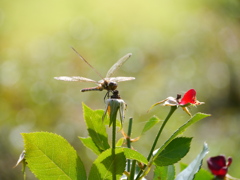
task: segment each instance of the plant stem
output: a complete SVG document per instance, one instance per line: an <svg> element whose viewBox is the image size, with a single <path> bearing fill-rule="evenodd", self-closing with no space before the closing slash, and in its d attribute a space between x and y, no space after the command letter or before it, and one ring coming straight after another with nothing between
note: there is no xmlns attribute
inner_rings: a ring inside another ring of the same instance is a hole
<svg viewBox="0 0 240 180"><path fill-rule="evenodd" d="M131 148L131 138L132 124L133 118L130 118L129 121L128 132L126 142L127 140L127 147L130 148ZM127 171L130 172L131 162L131 161L129 158L127 161Z"/></svg>
<svg viewBox="0 0 240 180"><path fill-rule="evenodd" d="M153 152L157 144L159 138L162 132L162 131L169 119L177 108L177 106L171 106L171 108L168 114L159 130L157 135L154 141L151 149L147 158L148 161L150 161L151 158L153 154ZM141 175L142 174L144 169L148 166L146 165L144 165L143 169L139 171L138 175L136 179L138 179ZM150 165L153 163L149 162L150 163Z"/></svg>
<svg viewBox="0 0 240 180"><path fill-rule="evenodd" d="M116 124L117 114L119 110L121 102L117 99L111 99L107 100L107 101L109 113L110 119L109 127L110 126L112 125L112 157L112 180L116 180L117 174L116 175L117 171L116 152L115 154L116 146Z"/></svg>
<svg viewBox="0 0 240 180"><path fill-rule="evenodd" d="M112 151L113 167L112 180L116 180L116 165L115 156L115 152L116 144L115 146L116 142L116 115L112 121Z"/></svg>
<svg viewBox="0 0 240 180"><path fill-rule="evenodd" d="M158 133L153 144L147 159L149 161L151 159L152 155L157 143L160 136L162 132L162 131L169 119L177 108L176 106L171 106L171 108L168 115L167 116L164 121L158 132Z"/></svg>
<svg viewBox="0 0 240 180"><path fill-rule="evenodd" d="M132 160L132 165L130 175L129 180L134 180L135 172L136 164L136 160Z"/></svg>
<svg viewBox="0 0 240 180"><path fill-rule="evenodd" d="M27 179L26 176L26 170L25 172L26 165L26 161L24 159L22 171L23 173L23 179L26 180Z"/></svg>

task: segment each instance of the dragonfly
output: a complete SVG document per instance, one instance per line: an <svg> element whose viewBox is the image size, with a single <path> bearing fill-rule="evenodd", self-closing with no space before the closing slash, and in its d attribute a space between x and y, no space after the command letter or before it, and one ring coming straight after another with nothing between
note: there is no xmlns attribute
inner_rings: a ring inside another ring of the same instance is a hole
<svg viewBox="0 0 240 180"><path fill-rule="evenodd" d="M105 78L85 59L72 47L72 48L76 53L80 59L81 59L96 72L101 79L102 80L97 81L87 78L78 76L74 76L70 77L66 76L55 77L53 78L57 80L68 81L89 82L95 83L98 85L94 87L86 88L82 89L81 92L94 91L98 91L107 90L107 93L104 98L105 99L107 95L109 98L109 93L112 92L117 89L118 85L117 83L119 82L126 81L134 80L136 78L134 77L112 77L113 73L118 69L130 58L132 54L130 53L127 54L118 60L108 71Z"/></svg>

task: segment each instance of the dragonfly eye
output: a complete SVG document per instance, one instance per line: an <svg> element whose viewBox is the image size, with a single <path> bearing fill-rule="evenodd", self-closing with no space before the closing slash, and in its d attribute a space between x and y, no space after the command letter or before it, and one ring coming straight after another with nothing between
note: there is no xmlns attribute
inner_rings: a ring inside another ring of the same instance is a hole
<svg viewBox="0 0 240 180"><path fill-rule="evenodd" d="M115 82L109 82L108 85L109 89L114 90L117 88L117 83Z"/></svg>

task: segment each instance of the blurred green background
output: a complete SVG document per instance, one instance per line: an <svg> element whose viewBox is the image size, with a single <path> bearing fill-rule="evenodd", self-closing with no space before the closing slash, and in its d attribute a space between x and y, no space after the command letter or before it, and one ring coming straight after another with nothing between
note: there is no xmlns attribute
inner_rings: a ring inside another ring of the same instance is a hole
<svg viewBox="0 0 240 180"><path fill-rule="evenodd" d="M210 152L207 157L223 154L234 157L229 172L231 176L240 177L240 150L240 59L240 4L238 0L162 1L125 1L96 0L88 1L67 0L37 1L24 0L14 1L0 0L0 6L0 136L0 179L23 179L21 173L21 167L13 168L23 148L22 132L48 131L60 134L72 144L82 159L88 172L92 162L97 157L91 152L86 151L77 136L87 136L87 132L82 115L82 101L94 109L105 109L103 98L106 92L89 92L81 93L80 89L93 86L95 84L57 81L52 78L58 76L81 76L99 80L98 75L82 61L77 56L70 47L72 46L96 68L102 75L121 57L130 51L133 55L115 75L120 76L134 76L137 80L120 83L118 88L122 97L129 106L126 113L125 128L129 117L134 117L133 137L137 137L146 122L154 113L163 120L170 108L157 106L149 113L145 112L151 105L169 96L174 96L178 93L182 94L190 88L196 88L198 100L207 103L196 108L191 108L192 115L198 111L212 114L212 116L196 124L185 132L183 136L190 136L194 137L190 152L181 162L190 163L201 150L204 142L208 143ZM177 128L189 119L188 115L179 108L167 125L159 144L163 143ZM145 134L140 141L132 145L146 156L152 144L150 140L154 138L160 124L150 132ZM32 174L28 171L28 179L35 179ZM207 168L205 159L202 167Z"/></svg>

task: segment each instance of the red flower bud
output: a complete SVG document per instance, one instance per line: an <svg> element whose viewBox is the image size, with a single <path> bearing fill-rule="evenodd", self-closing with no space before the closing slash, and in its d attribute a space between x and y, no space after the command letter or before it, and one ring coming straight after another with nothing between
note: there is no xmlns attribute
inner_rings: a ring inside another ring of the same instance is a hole
<svg viewBox="0 0 240 180"><path fill-rule="evenodd" d="M197 105L198 105L198 101L196 99L196 91L193 89L188 90L186 93L185 93L183 97L179 103L179 105L183 105L182 106L190 104Z"/></svg>

